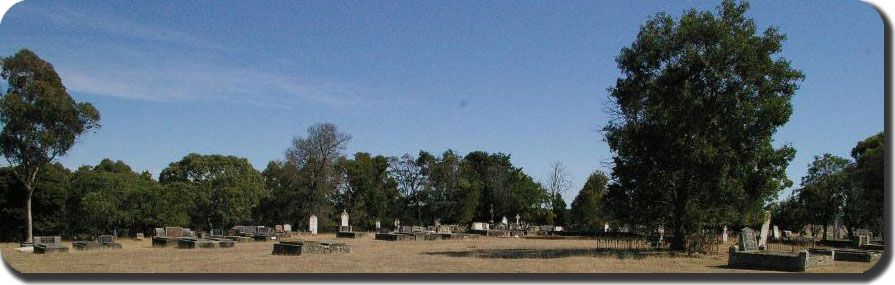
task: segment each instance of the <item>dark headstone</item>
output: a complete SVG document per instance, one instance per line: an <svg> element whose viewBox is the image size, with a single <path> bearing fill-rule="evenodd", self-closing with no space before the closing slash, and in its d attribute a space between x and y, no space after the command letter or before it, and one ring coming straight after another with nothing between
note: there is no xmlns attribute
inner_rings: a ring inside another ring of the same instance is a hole
<svg viewBox="0 0 895 285"><path fill-rule="evenodd" d="M751 251L759 249L758 244L757 237L756 239L755 233L752 229L747 227L742 229L740 233L739 248L743 251Z"/></svg>

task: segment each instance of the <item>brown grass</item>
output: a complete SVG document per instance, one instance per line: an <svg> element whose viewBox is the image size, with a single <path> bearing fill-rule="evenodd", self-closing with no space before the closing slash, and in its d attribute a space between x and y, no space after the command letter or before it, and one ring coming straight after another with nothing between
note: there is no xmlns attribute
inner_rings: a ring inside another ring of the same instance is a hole
<svg viewBox="0 0 895 285"><path fill-rule="evenodd" d="M280 272L285 273L515 273L519 272L552 273L580 272L587 273L669 273L690 272L703 273L754 272L765 273L769 271L742 270L725 268L727 257L726 253L696 257L681 256L665 252L655 252L597 249L594 240L559 240L504 238L486 238L450 241L417 241L395 242L373 240L372 235L364 239L337 239L352 246L352 253L346 254L292 256L272 256L272 242L239 243L234 248L220 249L196 249L152 248L150 241L121 240L124 250L74 252L44 255L17 252L13 243L0 244L3 259L13 268L24 273L68 273L72 272L117 273L254 273ZM874 264L837 261L834 267L813 269L808 272L844 272L859 273L870 269ZM336 240L331 233L300 238L314 240Z"/></svg>

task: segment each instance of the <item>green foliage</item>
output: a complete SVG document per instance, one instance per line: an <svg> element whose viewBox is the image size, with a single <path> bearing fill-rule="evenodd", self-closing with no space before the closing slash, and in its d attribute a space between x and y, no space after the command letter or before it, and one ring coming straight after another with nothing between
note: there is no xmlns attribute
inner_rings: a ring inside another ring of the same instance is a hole
<svg viewBox="0 0 895 285"><path fill-rule="evenodd" d="M94 235L125 231L129 233L146 232L152 227L167 222L158 218L160 205L157 203L166 203L160 196L163 188L152 178L133 171L128 165L121 161L113 162L107 158L94 167L86 166L81 167L74 173L70 188L68 203L71 214L79 218L69 220L70 234L85 234ZM177 198L170 201L182 201Z"/></svg>
<svg viewBox="0 0 895 285"><path fill-rule="evenodd" d="M367 153L360 152L355 154L353 160L343 159L340 163L345 174L345 185L340 197L341 208L347 209L348 213L354 215L354 224L366 229L374 229L375 221L377 219L384 223L400 216L403 209L401 196L397 188L397 182L388 175L389 160L381 155L372 157Z"/></svg>
<svg viewBox="0 0 895 285"><path fill-rule="evenodd" d="M77 103L67 92L53 66L29 50L23 49L13 55L2 59L2 71L0 75L8 84L7 89L0 99L0 124L3 128L0 132L0 152L12 167L13 174L21 181L24 192L26 239L30 239L32 235L32 196L39 171L50 164L57 157L64 156L75 143L78 136L87 131L99 127L100 113L89 103Z"/></svg>
<svg viewBox="0 0 895 285"><path fill-rule="evenodd" d="M807 174L802 179L801 188L796 191L804 224L819 225L827 225L834 224L835 220L840 216L846 200L846 195L853 186L848 171L852 163L847 159L828 154L821 156L815 156L814 160L809 166Z"/></svg>
<svg viewBox="0 0 895 285"><path fill-rule="evenodd" d="M686 11L678 21L661 12L645 22L632 45L622 49L616 61L623 74L609 91L615 106L615 118L604 128L606 140L614 154L613 180L618 199L627 202L630 220L645 224L665 223L673 233L672 248L683 249L686 236L708 226L734 223L756 218L766 204L776 197L779 191L791 184L785 175L785 169L796 151L789 146L774 149L771 138L778 128L787 122L792 112L791 99L804 75L779 56L785 36L772 27L758 34L754 21L745 16L749 4L724 1L718 9L718 14L693 10Z"/></svg>
<svg viewBox="0 0 895 285"><path fill-rule="evenodd" d="M33 197L35 202L33 206L34 221L33 228L37 234L59 234L68 231L67 223L68 211L66 203L66 198L69 192L69 182L71 178L71 172L58 163L53 163L46 166L43 171L39 172L34 189ZM0 225L0 240L9 241L22 241L26 233L24 201L26 193L22 191L23 187L22 182L15 175L10 167L1 167L0 172L0 220L4 221Z"/></svg>
<svg viewBox="0 0 895 285"><path fill-rule="evenodd" d="M551 208L553 212L553 224L559 226L567 226L571 224L571 220L570 211L567 206L561 194L556 194L553 200Z"/></svg>
<svg viewBox="0 0 895 285"><path fill-rule="evenodd" d="M586 228L592 230L602 229L603 225L609 220L605 217L604 200L607 190L608 177L603 173L598 171L591 174L583 187L575 198L571 205L572 223Z"/></svg>
<svg viewBox="0 0 895 285"><path fill-rule="evenodd" d="M172 163L161 172L159 180L162 184L171 187L176 186L183 199L194 202L189 211L192 224L204 229L225 228L242 223L252 222L252 215L254 208L258 206L265 193L264 188L264 180L261 175L246 159L232 156L188 154L181 161Z"/></svg>
<svg viewBox="0 0 895 285"><path fill-rule="evenodd" d="M852 175L855 186L850 194L851 198L846 205L844 221L855 226L866 226L877 233L884 234L885 198L885 144L884 134L881 132L858 143L853 149L851 154L855 161L854 171Z"/></svg>

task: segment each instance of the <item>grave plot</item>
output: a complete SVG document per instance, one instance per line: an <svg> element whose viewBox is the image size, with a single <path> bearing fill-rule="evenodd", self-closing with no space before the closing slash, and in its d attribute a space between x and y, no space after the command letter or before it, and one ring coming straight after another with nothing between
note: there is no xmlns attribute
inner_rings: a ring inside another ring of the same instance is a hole
<svg viewBox="0 0 895 285"><path fill-rule="evenodd" d="M762 269L803 272L810 268L825 266L832 266L836 255L836 251L828 249L811 249L795 252L766 251L763 246L759 247L759 241L756 240L755 233L752 229L746 228L741 230L739 245L730 246L729 253L728 266L733 268L756 269Z"/></svg>
<svg viewBox="0 0 895 285"><path fill-rule="evenodd" d="M68 247L61 245L61 236L35 236L33 239L33 252L36 254L43 254L57 252L68 252Z"/></svg>
<svg viewBox="0 0 895 285"><path fill-rule="evenodd" d="M349 224L349 216L347 212L343 210L343 212L341 215L341 222L336 235L337 238L350 238L352 239L363 238L367 236L367 233L363 232L357 232L353 231L353 229Z"/></svg>
<svg viewBox="0 0 895 285"><path fill-rule="evenodd" d="M292 255L315 254L351 253L351 248L348 244L323 241L280 241L274 245L272 255Z"/></svg>
<svg viewBox="0 0 895 285"><path fill-rule="evenodd" d="M834 260L839 261L864 262L872 262L880 259L882 255L882 251L871 250L849 249L836 249L835 251Z"/></svg>
<svg viewBox="0 0 895 285"><path fill-rule="evenodd" d="M236 242L228 239L205 239L185 238L181 238L177 240L177 247L183 249L206 248L214 248L218 247L223 248L227 248L235 246Z"/></svg>
<svg viewBox="0 0 895 285"><path fill-rule="evenodd" d="M117 249L121 249L123 245L115 242L115 237L111 235L100 235L97 240L93 241L79 241L73 242L72 247L76 250L94 250Z"/></svg>

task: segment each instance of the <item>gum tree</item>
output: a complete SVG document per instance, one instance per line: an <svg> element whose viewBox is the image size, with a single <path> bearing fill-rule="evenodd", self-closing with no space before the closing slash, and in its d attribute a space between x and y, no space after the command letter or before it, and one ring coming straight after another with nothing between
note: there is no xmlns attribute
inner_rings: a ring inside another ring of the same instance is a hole
<svg viewBox="0 0 895 285"><path fill-rule="evenodd" d="M13 174L22 182L25 193L26 242L33 238L32 198L38 173L58 157L64 156L75 143L78 137L88 131L99 127L100 113L89 103L75 101L68 93L53 65L45 61L29 50L23 49L13 55L2 59L2 77L8 84L6 91L0 100L0 124L3 128L0 132L0 152L13 168Z"/></svg>

